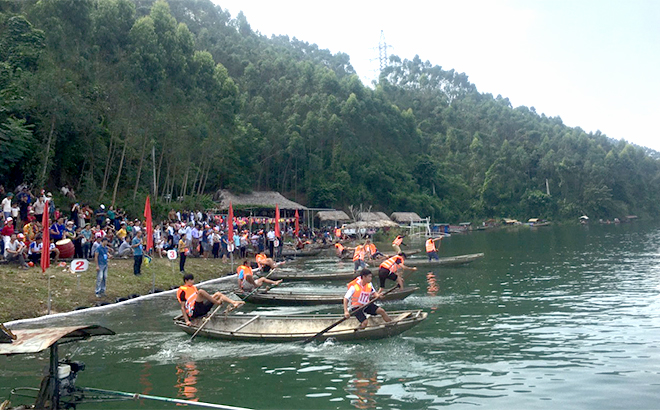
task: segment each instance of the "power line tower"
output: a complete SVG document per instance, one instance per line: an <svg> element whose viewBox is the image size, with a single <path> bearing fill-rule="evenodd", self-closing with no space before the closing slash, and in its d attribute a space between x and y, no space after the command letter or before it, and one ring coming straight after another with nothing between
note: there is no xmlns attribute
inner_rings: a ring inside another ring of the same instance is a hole
<svg viewBox="0 0 660 410"><path fill-rule="evenodd" d="M387 67L388 63L387 50L388 46L385 40L384 32L382 29L381 32L379 43L379 56L380 70L381 72Z"/></svg>

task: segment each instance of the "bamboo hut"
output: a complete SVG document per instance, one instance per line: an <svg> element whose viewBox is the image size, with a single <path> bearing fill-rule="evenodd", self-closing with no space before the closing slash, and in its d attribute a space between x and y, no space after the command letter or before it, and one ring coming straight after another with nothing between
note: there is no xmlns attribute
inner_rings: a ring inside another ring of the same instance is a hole
<svg viewBox="0 0 660 410"><path fill-rule="evenodd" d="M267 209L274 209L277 204L281 210L301 210L306 211L308 208L286 198L277 192L271 191L252 192L248 194L235 195L226 190L218 190L214 196L214 201L217 201L219 210L228 210L230 201L234 207L258 209L264 208Z"/></svg>
<svg viewBox="0 0 660 410"><path fill-rule="evenodd" d="M388 222L392 222L391 220L385 213L381 212L361 212L359 215L359 221L370 222L377 222L381 221Z"/></svg>
<svg viewBox="0 0 660 410"><path fill-rule="evenodd" d="M350 221L351 219L344 211L334 210L327 210L325 211L317 211L316 217L322 225L327 225L332 222L334 226L338 226L342 223Z"/></svg>
<svg viewBox="0 0 660 410"><path fill-rule="evenodd" d="M401 224L406 224L418 222L423 222L423 220L417 213L411 212L395 212L390 215L390 219Z"/></svg>

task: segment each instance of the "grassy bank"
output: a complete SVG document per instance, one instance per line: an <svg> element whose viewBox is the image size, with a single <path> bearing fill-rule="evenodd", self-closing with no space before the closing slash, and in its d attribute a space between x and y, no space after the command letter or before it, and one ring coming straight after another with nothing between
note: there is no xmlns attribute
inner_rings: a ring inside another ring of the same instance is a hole
<svg viewBox="0 0 660 410"><path fill-rule="evenodd" d="M26 270L20 270L16 264L0 266L0 323L46 315L48 310L48 276L51 276L51 313L72 311L77 308L95 306L102 303L111 303L131 295L145 295L152 291L153 272L155 272L155 289L166 290L182 284L177 260L171 263L167 258L154 258L148 267L142 266L142 276L133 276L133 258L129 259L110 259L107 284L106 296L101 298L95 297L96 267L90 262L89 270L80 274L80 279L66 268L61 268L54 265L43 274L38 266ZM194 274L197 283L227 275L231 269L231 265L218 259L188 258L186 265L186 271Z"/></svg>

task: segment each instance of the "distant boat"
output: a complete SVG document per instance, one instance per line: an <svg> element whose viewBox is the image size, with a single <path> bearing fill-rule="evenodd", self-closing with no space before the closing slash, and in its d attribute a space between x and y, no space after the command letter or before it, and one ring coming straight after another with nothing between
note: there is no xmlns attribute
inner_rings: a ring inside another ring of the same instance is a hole
<svg viewBox="0 0 660 410"><path fill-rule="evenodd" d="M212 316L198 334L207 338L240 341L287 342L304 341L310 339L320 332L344 318L343 314L319 314L285 315L234 314L225 316L221 315ZM355 316L347 319L316 338L319 342L331 338L338 341L346 341L380 339L397 335L417 325L427 318L427 313L421 310L390 311L391 322L384 322L380 316L370 316L367 328L358 329L359 323ZM175 325L185 332L192 335L198 330L204 319L200 318L194 319L191 326L187 326L181 315L174 319Z"/></svg>
<svg viewBox="0 0 660 410"><path fill-rule="evenodd" d="M270 292L256 292L248 295L244 300L252 303L268 305L293 306L321 305L326 304L334 304L338 305L342 303L344 293L338 294L330 294L272 291ZM407 287L403 289L391 292L379 300L384 301L403 300L420 288L416 287ZM240 293L236 294L243 299L247 295Z"/></svg>
<svg viewBox="0 0 660 410"><path fill-rule="evenodd" d="M355 274L353 270L349 271L329 272L322 273L302 272L289 272L279 270L270 274L269 279L276 280L282 279L285 281L330 281L334 280L347 282L355 278Z"/></svg>
<svg viewBox="0 0 660 410"><path fill-rule="evenodd" d="M470 254L447 257L440 258L439 260L431 259L433 260L418 258L410 258L405 260L404 263L407 266L431 265L450 266L465 264L475 261L484 257L484 253L478 253L474 254Z"/></svg>
<svg viewBox="0 0 660 410"><path fill-rule="evenodd" d="M531 227L536 227L547 226L551 224L549 221L544 220L537 218L531 218L530 220L529 218L527 225L529 225Z"/></svg>

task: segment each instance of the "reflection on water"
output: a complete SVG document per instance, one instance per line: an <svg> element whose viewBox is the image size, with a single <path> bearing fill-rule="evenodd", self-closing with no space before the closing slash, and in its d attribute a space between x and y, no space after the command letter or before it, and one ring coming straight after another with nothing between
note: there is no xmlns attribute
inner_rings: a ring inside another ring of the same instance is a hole
<svg viewBox="0 0 660 410"><path fill-rule="evenodd" d="M142 370L140 374L139 382L142 387L142 394L149 394L152 392L153 388L152 382L150 381L151 373L151 364L147 363L142 363Z"/></svg>
<svg viewBox="0 0 660 410"><path fill-rule="evenodd" d="M82 341L79 356L88 366L78 379L81 385L134 392L135 380L127 376L141 370L139 387L154 394L259 409L438 409L450 406L454 408L598 410L603 409L657 408L657 392L660 381L660 229L633 224L603 226L505 230L453 236L443 241L442 256L485 252L485 259L457 268L436 268L411 273L406 283L424 288L402 301L388 302L385 310L422 309L430 313L427 321L399 336L378 341L268 344L219 341L199 338L193 341L171 323L179 308L171 295L125 305L111 311L85 313L75 318L60 319L59 324L97 323L117 331L118 335ZM38 386L42 367L47 363L46 355L26 357L0 358L0 397L7 397L10 387L20 385ZM265 314L340 313L341 305L310 307L258 307L246 305L239 312ZM346 287L341 283L287 283L297 291L337 293ZM308 270L352 269L351 265L329 259L295 263ZM124 408L161 409L163 404L129 402ZM206 286L206 290L224 290L219 286Z"/></svg>
<svg viewBox="0 0 660 410"><path fill-rule="evenodd" d="M345 390L349 394L350 404L354 407L360 409L373 409L377 407L376 395L380 388L380 384L378 380L378 372L370 366L366 364L365 368L354 369L354 377L349 380L349 383Z"/></svg>
<svg viewBox="0 0 660 410"><path fill-rule="evenodd" d="M178 397L188 400L194 401L198 401L196 383L197 385L197 377L199 372L194 361L190 361L182 364L177 364L176 367L177 382L175 386L178 390Z"/></svg>

